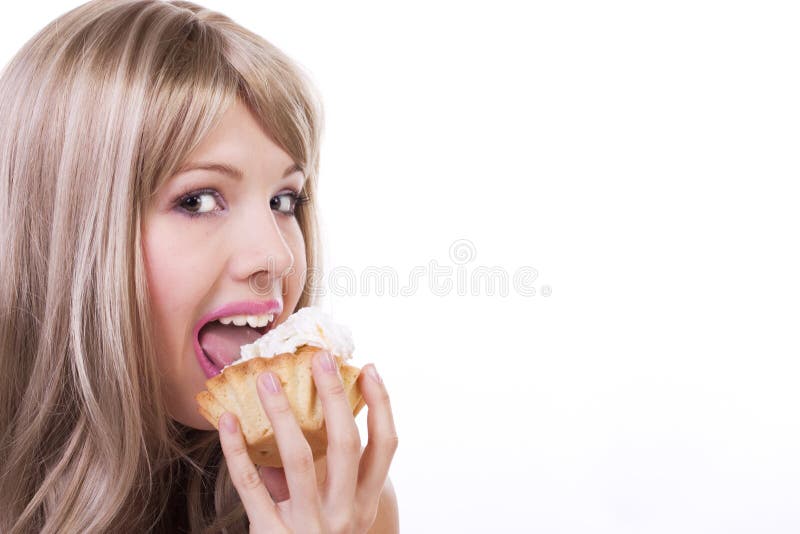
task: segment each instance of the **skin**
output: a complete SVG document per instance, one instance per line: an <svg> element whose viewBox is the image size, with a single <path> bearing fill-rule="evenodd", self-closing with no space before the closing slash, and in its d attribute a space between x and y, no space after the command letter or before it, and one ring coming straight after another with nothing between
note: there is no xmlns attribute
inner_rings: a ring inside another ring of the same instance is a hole
<svg viewBox="0 0 800 534"><path fill-rule="evenodd" d="M194 395L205 389L206 379L193 350L193 328L201 315L232 301L279 299L284 307L276 322L281 323L290 315L302 295L307 267L303 235L293 212L293 193L300 194L305 176L299 171L288 172L296 163L263 130L244 104L237 101L186 161L222 163L242 170L240 179L212 170L181 171L169 179L146 207L143 228L143 246L154 321L155 342L168 412L176 420L195 429L214 429L198 412ZM231 476L251 522L251 531L354 532L398 532L396 500L387 473L398 442L388 396L382 381L370 377L375 365L364 365L358 381L368 408L368 443L362 451L358 431L344 395L339 370L327 371L314 361L314 379L321 398L329 439L327 457L314 461L282 391L273 393L258 386L263 408L273 424L285 469L256 468L248 458L236 421L236 432L224 432L226 416L220 422L220 438Z"/></svg>

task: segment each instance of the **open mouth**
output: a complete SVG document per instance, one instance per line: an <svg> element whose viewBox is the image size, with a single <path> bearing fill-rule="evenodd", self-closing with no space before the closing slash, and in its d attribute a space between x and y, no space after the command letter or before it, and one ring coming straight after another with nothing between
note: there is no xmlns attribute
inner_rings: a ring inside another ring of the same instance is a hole
<svg viewBox="0 0 800 534"><path fill-rule="evenodd" d="M223 318L209 322L203 325L197 333L195 341L195 348L198 353L198 358L202 358L200 363L209 378L215 376L221 372L224 367L239 359L241 346L253 343L269 331L275 322L270 316L269 323L261 325L257 322L253 325L254 321L238 325Z"/></svg>

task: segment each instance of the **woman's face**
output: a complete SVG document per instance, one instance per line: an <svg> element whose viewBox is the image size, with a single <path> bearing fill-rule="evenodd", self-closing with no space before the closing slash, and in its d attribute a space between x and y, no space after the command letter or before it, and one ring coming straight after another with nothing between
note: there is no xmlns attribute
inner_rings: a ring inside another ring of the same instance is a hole
<svg viewBox="0 0 800 534"><path fill-rule="evenodd" d="M251 306L276 301L281 311L275 314L274 324L281 323L292 313L302 294L306 272L304 238L294 212L294 194L300 195L305 178L289 155L272 141L243 104L237 100L218 125L186 160L180 171L168 180L146 208L143 225L143 244L153 317L158 368L162 376L168 413L177 421L194 428L209 430L213 428L198 412L194 396L205 388L205 381L219 371L196 347L197 332L201 321L219 315L235 315L241 304ZM238 177L217 169L183 170L200 164L223 166L238 170Z"/></svg>

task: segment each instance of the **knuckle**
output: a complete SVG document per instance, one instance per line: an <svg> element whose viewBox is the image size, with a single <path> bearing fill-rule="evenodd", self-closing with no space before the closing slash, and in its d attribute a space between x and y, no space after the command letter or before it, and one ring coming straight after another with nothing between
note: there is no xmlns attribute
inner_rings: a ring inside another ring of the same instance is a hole
<svg viewBox="0 0 800 534"><path fill-rule="evenodd" d="M276 416L280 418L285 418L293 415L293 413L290 405L286 399L282 399L282 400L271 407L270 412L273 416Z"/></svg>
<svg viewBox="0 0 800 534"><path fill-rule="evenodd" d="M333 397L344 397L345 393L345 389L343 384L340 379L331 384L326 388L326 392L328 396Z"/></svg>
<svg viewBox="0 0 800 534"><path fill-rule="evenodd" d="M377 400L376 398L377 403L382 404L387 406L391 406L391 403L389 394L384 387L377 394Z"/></svg>
<svg viewBox="0 0 800 534"><path fill-rule="evenodd" d="M328 531L332 534L349 534L353 532L357 523L354 518L353 509L350 510L340 511L328 520Z"/></svg>
<svg viewBox="0 0 800 534"><path fill-rule="evenodd" d="M243 456L247 456L248 454L245 443L240 442L236 442L228 445L229 450L229 455L234 457Z"/></svg>
<svg viewBox="0 0 800 534"><path fill-rule="evenodd" d="M239 489L245 491L251 491L259 487L262 483L261 479L258 473L255 469L247 469L245 472L240 474L234 478L234 485Z"/></svg>
<svg viewBox="0 0 800 534"><path fill-rule="evenodd" d="M361 442L357 432L348 432L344 435L338 436L329 435L330 443L333 447L349 455L355 456L359 456L361 452Z"/></svg>
<svg viewBox="0 0 800 534"><path fill-rule="evenodd" d="M378 438L378 443L380 447L384 449L389 450L393 453L397 450L399 442L396 432L388 435Z"/></svg>
<svg viewBox="0 0 800 534"><path fill-rule="evenodd" d="M314 472L315 468L310 446L306 443L304 447L300 446L293 448L284 461L284 462L289 469L300 474L306 474L310 472Z"/></svg>
<svg viewBox="0 0 800 534"><path fill-rule="evenodd" d="M366 531L372 527L377 517L377 505L363 508L356 517L354 522L359 532Z"/></svg>

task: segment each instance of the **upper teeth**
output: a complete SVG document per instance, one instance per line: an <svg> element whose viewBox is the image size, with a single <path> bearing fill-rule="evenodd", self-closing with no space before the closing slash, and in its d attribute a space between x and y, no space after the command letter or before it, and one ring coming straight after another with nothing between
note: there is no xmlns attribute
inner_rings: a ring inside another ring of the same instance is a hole
<svg viewBox="0 0 800 534"><path fill-rule="evenodd" d="M272 314L265 314L261 315L237 315L218 318L220 323L227 325L232 323L237 326L243 326L246 324L253 328L261 328L273 321L274 315Z"/></svg>

